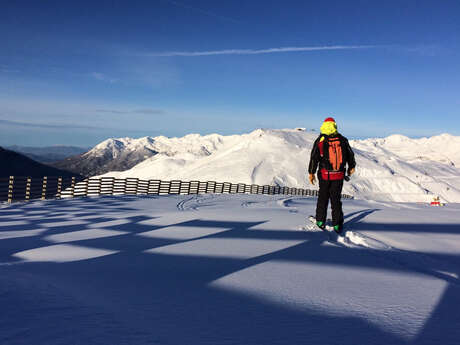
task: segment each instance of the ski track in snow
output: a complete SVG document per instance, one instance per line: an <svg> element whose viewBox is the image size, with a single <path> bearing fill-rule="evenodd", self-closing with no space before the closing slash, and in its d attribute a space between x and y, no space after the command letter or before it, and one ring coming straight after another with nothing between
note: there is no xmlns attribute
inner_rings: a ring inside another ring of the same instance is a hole
<svg viewBox="0 0 460 345"><path fill-rule="evenodd" d="M179 202L176 206L178 210L183 211L194 210L194 211L198 210L202 207L205 207L205 203L210 201L214 199L216 197L212 194L200 194L202 195L198 195L186 198L185 200Z"/></svg>
<svg viewBox="0 0 460 345"><path fill-rule="evenodd" d="M396 248L382 241L376 239L372 237L353 230L349 224L345 223L343 233L339 235L335 233L331 230L327 232L315 229L309 225L305 226L298 226L299 230L322 233L330 244L339 245L346 248L363 249L369 253L385 260L388 260L396 264L401 265L425 274L432 275L450 282L454 284L460 285L459 275L451 272L456 270L451 266L456 263L448 264L449 268L448 271L435 271L427 269L426 267L439 266L446 266L445 263L435 259L425 254L407 251ZM282 207L290 208L293 202L302 198L286 198L277 202ZM407 204L403 207L407 208Z"/></svg>
<svg viewBox="0 0 460 345"><path fill-rule="evenodd" d="M345 223L343 234L338 235L331 231L329 233L308 229L308 226L298 226L298 230L304 230L323 233L326 239L330 244L347 248L366 250L366 253L392 262L398 265L404 266L418 272L434 276L454 284L460 285L459 277L454 273L450 272L454 270L450 268L446 271L433 271L425 267L440 266L447 266L442 262L422 253L416 253L396 248L384 242L367 235L352 230L351 226ZM240 206L247 208L249 207L256 208L266 207L275 204L282 208L286 209L290 212L298 213L298 208L292 205L305 198L299 197L294 197L274 196L268 200L244 202ZM177 205L180 210L197 210L205 204L213 201L214 197L206 195L199 195L187 199ZM403 205L404 208L409 208L416 209L416 207L411 207L408 205Z"/></svg>
<svg viewBox="0 0 460 345"><path fill-rule="evenodd" d="M341 235L337 236L333 235L333 242L349 248L358 248L366 250L366 252L383 259L419 272L440 278L454 284L460 285L459 278L457 274L450 272L456 270L451 266L455 263L449 264L449 262L437 260L425 254L402 250L391 246L383 242L351 230L344 230L345 232ZM438 266L446 266L450 266L449 271L434 271L426 268L428 267ZM330 236L328 240L332 240Z"/></svg>
<svg viewBox="0 0 460 345"><path fill-rule="evenodd" d="M309 229L305 224L316 205L316 198L256 195L205 195L146 197L108 197L23 203L0 208L0 302L6 312L0 318L0 343L27 344L97 343L142 344L281 344L399 344L454 344L460 333L456 327L460 319L456 305L460 298L458 255L429 254L421 251L398 248L396 240L389 244L378 236L378 231L366 230L366 224L393 217L396 224L408 211L421 215L434 211L415 204L386 204L351 200L344 202L347 223L342 236ZM450 232L460 221L457 207L438 209L443 215L451 217ZM43 321L30 317L35 314L43 316Z"/></svg>

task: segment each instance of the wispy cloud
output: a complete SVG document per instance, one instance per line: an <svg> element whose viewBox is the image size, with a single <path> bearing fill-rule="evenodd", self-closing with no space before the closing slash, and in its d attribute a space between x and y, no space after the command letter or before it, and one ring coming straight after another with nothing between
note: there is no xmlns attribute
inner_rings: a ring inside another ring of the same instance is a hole
<svg viewBox="0 0 460 345"><path fill-rule="evenodd" d="M181 51L161 52L148 54L149 56L158 57L164 57L183 56L190 57L201 56L224 55L245 55L268 54L276 53L299 52L324 51L331 50L346 50L365 49L380 48L386 46L378 45L337 45L333 46L321 46L299 47L282 47L278 48L256 49L230 49L226 50L204 51Z"/></svg>
<svg viewBox="0 0 460 345"><path fill-rule="evenodd" d="M96 111L100 113L125 114L146 114L157 115L164 114L167 112L165 111L160 109L144 108L143 109L125 110L105 109L97 109Z"/></svg>
<svg viewBox="0 0 460 345"><path fill-rule="evenodd" d="M91 75L94 79L106 82L113 83L115 83L119 80L115 78L111 78L104 74L99 72L92 72Z"/></svg>
<svg viewBox="0 0 460 345"><path fill-rule="evenodd" d="M440 53L444 53L448 50L447 49L446 47L442 47L438 45L417 45L419 46L407 47L405 49L407 52L412 53L418 54L424 56L431 56L431 57L439 55Z"/></svg>
<svg viewBox="0 0 460 345"><path fill-rule="evenodd" d="M0 65L0 72L3 73L19 73L20 71L20 70L13 68L10 67L6 65Z"/></svg>
<svg viewBox="0 0 460 345"><path fill-rule="evenodd" d="M101 127L89 126L82 125L66 124L57 124L35 123L23 122L7 120L0 119L0 125L6 125L18 127L29 128L33 128L56 129L101 129Z"/></svg>

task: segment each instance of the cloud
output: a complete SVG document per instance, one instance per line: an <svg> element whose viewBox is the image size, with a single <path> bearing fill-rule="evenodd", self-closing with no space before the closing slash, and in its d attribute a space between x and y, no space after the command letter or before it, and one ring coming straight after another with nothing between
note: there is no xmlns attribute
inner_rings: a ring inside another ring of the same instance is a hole
<svg viewBox="0 0 460 345"><path fill-rule="evenodd" d="M419 45L417 46L404 48L407 52L412 53L418 54L424 56L429 56L431 57L439 55L440 53L444 53L448 50L445 47L441 47L437 45Z"/></svg>
<svg viewBox="0 0 460 345"><path fill-rule="evenodd" d="M128 110L124 110L104 109L98 109L95 111L102 113L123 114L146 114L157 115L164 114L167 112L166 111L159 109L145 108L141 108L143 109Z"/></svg>
<svg viewBox="0 0 460 345"><path fill-rule="evenodd" d="M119 80L117 79L108 77L108 76L102 73L98 72L92 72L90 75L95 79L101 81L109 82L110 83L115 83Z"/></svg>
<svg viewBox="0 0 460 345"><path fill-rule="evenodd" d="M163 114L167 113L163 110L159 109L155 109L145 108L146 109L141 109L133 110L133 113L150 114Z"/></svg>
<svg viewBox="0 0 460 345"><path fill-rule="evenodd" d="M57 129L101 129L101 127L89 126L82 125L66 124L51 124L35 123L23 122L7 120L0 119L0 125L7 125L26 128L34 128Z"/></svg>
<svg viewBox="0 0 460 345"><path fill-rule="evenodd" d="M365 49L380 48L385 46L369 45L351 45L347 46L343 45L336 45L334 46L324 46L302 47L284 47L278 48L256 49L231 49L227 50L205 51L196 51L182 52L178 51L154 53L147 54L149 55L147 56L158 57L187 56L187 57L221 55L245 55L268 54L276 53L297 52L317 51L332 50L344 50Z"/></svg>
<svg viewBox="0 0 460 345"><path fill-rule="evenodd" d="M21 72L20 70L12 68L6 65L0 65L0 72L5 73L17 73Z"/></svg>
<svg viewBox="0 0 460 345"><path fill-rule="evenodd" d="M96 71L85 75L100 83L104 82L112 86L116 85L121 87L146 86L154 88L159 88L168 87L172 85L177 85L181 83L180 72L177 66L172 64L165 59L154 59L144 54L128 52L118 52L106 57L106 67L109 74Z"/></svg>

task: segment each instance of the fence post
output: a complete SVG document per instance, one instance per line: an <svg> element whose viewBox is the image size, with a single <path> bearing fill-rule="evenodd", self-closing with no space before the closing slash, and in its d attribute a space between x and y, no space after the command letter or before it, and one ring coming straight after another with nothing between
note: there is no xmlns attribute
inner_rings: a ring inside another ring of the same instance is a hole
<svg viewBox="0 0 460 345"><path fill-rule="evenodd" d="M47 182L47 176L45 176L43 177L42 186L42 191L41 200L45 200L46 198Z"/></svg>
<svg viewBox="0 0 460 345"><path fill-rule="evenodd" d="M122 195L125 195L126 193L127 179L125 178L121 180L123 181L122 184L122 189L123 187Z"/></svg>
<svg viewBox="0 0 460 345"><path fill-rule="evenodd" d="M139 178L136 178L135 185L135 195L138 195L139 189Z"/></svg>
<svg viewBox="0 0 460 345"><path fill-rule="evenodd" d="M13 195L14 181L14 176L10 176L9 179L8 196L8 203L12 203L13 199Z"/></svg>
<svg viewBox="0 0 460 345"><path fill-rule="evenodd" d="M31 183L31 179L32 178L28 177L26 179L26 185L25 196L25 200L26 202L30 200L30 195Z"/></svg>
<svg viewBox="0 0 460 345"><path fill-rule="evenodd" d="M115 178L113 177L111 177L110 182L110 195L113 196L114 194L115 182Z"/></svg>
<svg viewBox="0 0 460 345"><path fill-rule="evenodd" d="M86 178L84 182L85 182L85 190L84 188L83 192L86 198L88 195L88 190L89 178Z"/></svg>
<svg viewBox="0 0 460 345"><path fill-rule="evenodd" d="M101 177L97 179L98 183L97 194L99 197L102 193L102 179Z"/></svg>
<svg viewBox="0 0 460 345"><path fill-rule="evenodd" d="M74 197L74 193L76 180L74 176L71 179L71 195L72 199Z"/></svg>
<svg viewBox="0 0 460 345"><path fill-rule="evenodd" d="M27 177L26 187L25 196L25 201L29 201L30 199L31 180L31 178L29 177Z"/></svg>
<svg viewBox="0 0 460 345"><path fill-rule="evenodd" d="M59 175L57 185L57 189L56 198L59 199L60 199L61 195L62 187L62 177L60 176Z"/></svg>

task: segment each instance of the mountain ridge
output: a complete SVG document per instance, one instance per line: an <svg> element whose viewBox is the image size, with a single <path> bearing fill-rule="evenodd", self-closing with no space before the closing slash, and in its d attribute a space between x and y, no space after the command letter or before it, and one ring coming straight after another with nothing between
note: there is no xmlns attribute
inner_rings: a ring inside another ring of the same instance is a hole
<svg viewBox="0 0 460 345"><path fill-rule="evenodd" d="M17 152L5 149L0 146L0 162L6 162L6 164L0 164L0 177L19 176L37 177L48 176L56 176L69 177L73 176L80 177L77 175L65 170L59 169L37 162L30 158Z"/></svg>
<svg viewBox="0 0 460 345"><path fill-rule="evenodd" d="M107 172L104 176L194 180L214 180L238 183L272 184L305 188L313 188L307 183L306 175L311 147L319 133L288 129L277 130L269 129L259 129L250 133L233 136L210 135L202 136L197 135L178 138L153 138L155 142L160 141L164 147L155 155L148 158L128 170L120 172ZM456 167L460 157L455 151L448 152L442 147L429 147L446 139L445 135L416 139L396 135L385 138L358 140L349 140L356 153L358 166L356 175L344 187L344 193L351 194L359 198L388 201L419 201L426 202L439 195L445 201L460 202L460 170ZM460 139L449 135L455 142Z"/></svg>
<svg viewBox="0 0 460 345"><path fill-rule="evenodd" d="M33 147L27 146L12 145L4 148L24 155L38 162L42 163L47 164L59 161L68 158L68 157L81 154L89 150L88 148L73 146L59 145L43 147Z"/></svg>
<svg viewBox="0 0 460 345"><path fill-rule="evenodd" d="M308 184L306 176L311 147L319 132L297 129L257 129L249 133L225 136L216 133L205 135L191 134L181 137L168 138L164 136L135 138L110 138L100 143L84 154L70 159L77 168L87 168L87 175L126 177L134 177L148 179L214 180L224 182L255 184L267 184L305 188L317 188ZM384 201L419 201L426 202L437 196L448 202L460 202L460 155L454 147L460 147L460 138L446 133L437 136L414 139L397 134L382 138L373 138L349 141L356 154L357 170L350 183L344 184L344 193L351 194L359 198ZM444 145L447 141L450 145Z"/></svg>

